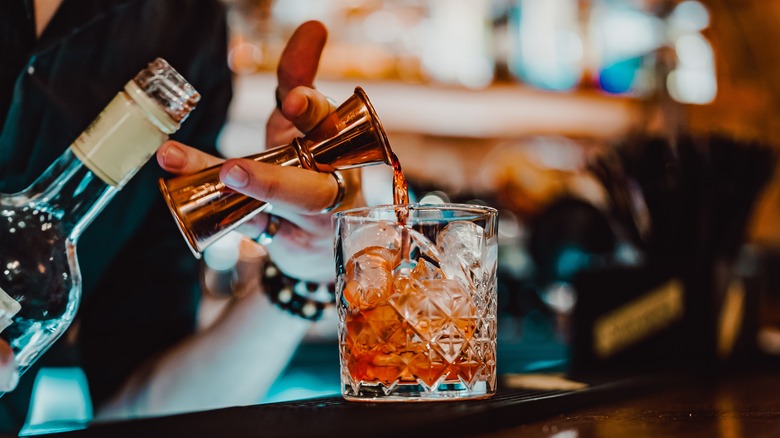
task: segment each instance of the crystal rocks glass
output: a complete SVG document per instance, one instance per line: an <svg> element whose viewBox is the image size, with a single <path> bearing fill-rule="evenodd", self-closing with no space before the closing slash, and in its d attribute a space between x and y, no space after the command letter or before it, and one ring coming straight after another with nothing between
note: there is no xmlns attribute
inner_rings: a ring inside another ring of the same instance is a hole
<svg viewBox="0 0 780 438"><path fill-rule="evenodd" d="M496 332L497 212L494 208L467 204L410 204L358 208L334 214L340 360L342 396L349 401L428 401L490 398L496 392Z"/></svg>

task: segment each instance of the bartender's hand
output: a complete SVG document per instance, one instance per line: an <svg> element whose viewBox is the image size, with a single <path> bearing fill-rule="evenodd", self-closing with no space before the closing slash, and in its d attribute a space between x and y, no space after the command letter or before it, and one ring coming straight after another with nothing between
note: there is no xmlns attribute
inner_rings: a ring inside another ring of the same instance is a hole
<svg viewBox="0 0 780 438"><path fill-rule="evenodd" d="M334 175L292 167L284 167L241 158L224 160L170 140L157 151L157 159L162 168L177 175L193 173L201 169L222 163L220 178L223 183L236 191L271 204L272 208L258 215L240 227L240 231L252 238L258 237L266 228L271 213L281 219L278 230L266 247L271 257L281 270L291 276L311 281L333 281L334 275L331 212L321 213L337 199L339 187ZM277 68L278 86L277 92L282 107L274 110L267 122L266 147L273 147L290 143L294 137L304 135L335 108L324 95L313 88L320 57L328 33L322 23L311 21L300 25L288 42ZM343 209L364 204L360 187L359 169L342 173L346 182L345 196L338 209Z"/></svg>

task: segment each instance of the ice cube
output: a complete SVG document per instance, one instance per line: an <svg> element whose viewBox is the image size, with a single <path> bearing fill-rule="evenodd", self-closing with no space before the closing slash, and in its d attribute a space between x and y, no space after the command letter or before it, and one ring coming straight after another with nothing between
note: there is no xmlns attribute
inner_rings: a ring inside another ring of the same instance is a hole
<svg viewBox="0 0 780 438"><path fill-rule="evenodd" d="M357 253L362 250L369 247L382 247L390 250L395 253L400 252L401 242L401 230L399 226L389 222L380 221L382 222L371 223L356 229L344 238L342 242L345 259L349 260Z"/></svg>
<svg viewBox="0 0 780 438"><path fill-rule="evenodd" d="M359 251L347 261L344 291L344 298L354 307L362 309L370 309L386 301L392 293L393 277L393 267L395 256L390 249L378 246L371 246Z"/></svg>
<svg viewBox="0 0 780 438"><path fill-rule="evenodd" d="M421 282L427 280L438 280L443 278L443 275L441 269L433 264L424 259L420 259L417 264L411 272L410 277L416 281Z"/></svg>
<svg viewBox="0 0 780 438"><path fill-rule="evenodd" d="M457 280L466 290L477 290L482 282L482 274L483 270L481 257L484 244L484 229L476 224L466 221L458 221L448 224L439 234L437 240L437 247L441 256L440 263L441 268L446 278Z"/></svg>
<svg viewBox="0 0 780 438"><path fill-rule="evenodd" d="M423 234L413 229L409 229L409 234L413 242L415 247L419 249L421 255L430 261L437 264L440 263L441 257L435 243L431 241ZM413 249L409 252L414 252L414 247Z"/></svg>

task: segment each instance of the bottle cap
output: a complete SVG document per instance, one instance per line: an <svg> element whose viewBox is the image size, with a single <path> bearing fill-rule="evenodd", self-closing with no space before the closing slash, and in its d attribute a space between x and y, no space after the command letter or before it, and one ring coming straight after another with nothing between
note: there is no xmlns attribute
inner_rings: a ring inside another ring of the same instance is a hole
<svg viewBox="0 0 780 438"><path fill-rule="evenodd" d="M146 94L156 100L162 109L177 123L182 123L196 106L200 99L200 95L191 84L163 59L158 57L148 64L147 68L142 70L133 78L133 82Z"/></svg>

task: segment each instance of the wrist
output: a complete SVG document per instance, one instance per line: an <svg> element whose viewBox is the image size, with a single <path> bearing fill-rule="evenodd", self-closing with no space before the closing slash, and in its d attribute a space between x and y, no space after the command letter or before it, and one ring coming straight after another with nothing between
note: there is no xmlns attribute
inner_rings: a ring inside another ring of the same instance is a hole
<svg viewBox="0 0 780 438"><path fill-rule="evenodd" d="M282 272L269 258L261 265L261 283L263 291L271 302L276 306L289 313L311 321L316 321L322 318L323 312L327 309L335 305L335 284L305 281L290 276Z"/></svg>

